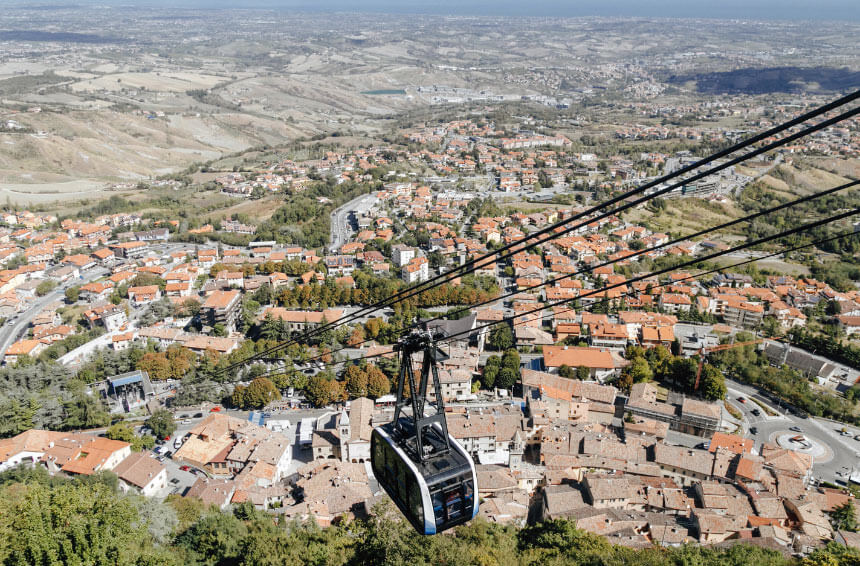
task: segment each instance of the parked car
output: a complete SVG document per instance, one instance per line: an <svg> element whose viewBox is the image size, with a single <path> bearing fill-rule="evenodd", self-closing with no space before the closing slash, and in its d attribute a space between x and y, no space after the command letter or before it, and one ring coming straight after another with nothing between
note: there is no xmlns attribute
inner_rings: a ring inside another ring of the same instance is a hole
<svg viewBox="0 0 860 566"><path fill-rule="evenodd" d="M860 441L860 434L858 434L854 436L854 440Z"/></svg>
<svg viewBox="0 0 860 566"><path fill-rule="evenodd" d="M797 426L793 426L788 429L791 431L800 433L803 430L799 427Z"/></svg>
<svg viewBox="0 0 860 566"><path fill-rule="evenodd" d="M752 434L757 434L758 432L758 431L757 427L750 427L749 432Z"/></svg>
<svg viewBox="0 0 860 566"><path fill-rule="evenodd" d="M182 471L186 471L186 472L191 470L190 466L186 465L182 465L179 469Z"/></svg>
<svg viewBox="0 0 860 566"><path fill-rule="evenodd" d="M219 406L215 406L217 407L212 407L210 410L210 412L219 412L221 411L221 407Z"/></svg>
<svg viewBox="0 0 860 566"><path fill-rule="evenodd" d="M203 417L203 413L196 413L193 418L201 418Z"/></svg>
<svg viewBox="0 0 860 566"><path fill-rule="evenodd" d="M737 400L741 403L746 403L746 399L743 397L738 397Z"/></svg>
<svg viewBox="0 0 860 566"><path fill-rule="evenodd" d="M758 409L752 409L751 413L755 416L760 416L761 413L760 412Z"/></svg>

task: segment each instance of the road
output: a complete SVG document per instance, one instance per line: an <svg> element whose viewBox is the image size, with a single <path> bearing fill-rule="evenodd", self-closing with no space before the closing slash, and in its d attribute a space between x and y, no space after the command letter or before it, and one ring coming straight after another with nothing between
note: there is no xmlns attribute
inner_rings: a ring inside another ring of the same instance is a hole
<svg viewBox="0 0 860 566"><path fill-rule="evenodd" d="M108 270L100 267L96 267L84 273L81 279L74 279L60 285L53 291L42 297L36 299L29 308L21 312L13 319L5 323L0 329L0 353L5 353L11 344L20 339L25 335L33 318L49 304L53 302L64 298L65 290L71 286L89 283L108 274Z"/></svg>
<svg viewBox="0 0 860 566"><path fill-rule="evenodd" d="M25 336L33 318L49 304L55 301L64 299L65 292L69 287L86 284L104 277L110 274L110 270L100 266L96 266L83 272L80 278L67 281L45 296L38 298L24 311L20 313L13 319L8 320L0 329L0 354L4 353L11 344ZM150 249L155 253L165 254L182 249L192 249L192 245L186 244L167 243L169 244L155 244ZM111 343L108 336L106 344Z"/></svg>
<svg viewBox="0 0 860 566"><path fill-rule="evenodd" d="M756 388L726 379L728 391L727 400L744 414L744 434L754 439L758 450L763 442L772 442L781 434L796 434L788 429L795 427L801 429L803 435L826 448L826 454L814 460L813 475L818 479L831 482L845 481L852 468L860 467L860 441L854 440L854 435L860 434L860 428L846 426L850 436L841 435L842 424L819 418L803 418L786 412L780 407L775 407L762 396ZM778 416L769 416L753 402L752 397L778 411ZM757 429L755 434L749 434L750 427ZM739 396L748 400L744 403L738 401ZM759 415L753 415L753 409L759 409Z"/></svg>
<svg viewBox="0 0 860 566"><path fill-rule="evenodd" d="M350 237L354 231L352 218L353 214L358 215L368 212L379 200L372 194L367 194L356 198L335 209L331 214L331 235L330 252L335 253L343 244L347 243Z"/></svg>

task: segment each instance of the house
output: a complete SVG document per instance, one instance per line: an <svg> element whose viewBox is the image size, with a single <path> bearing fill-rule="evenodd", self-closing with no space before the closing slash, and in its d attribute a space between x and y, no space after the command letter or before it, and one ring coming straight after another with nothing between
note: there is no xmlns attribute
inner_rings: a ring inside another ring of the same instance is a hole
<svg viewBox="0 0 860 566"><path fill-rule="evenodd" d="M113 281L108 280L103 281L93 282L84 285L80 287L80 297L87 301L90 302L107 299L113 293L114 287Z"/></svg>
<svg viewBox="0 0 860 566"><path fill-rule="evenodd" d="M128 321L124 310L118 305L109 304L104 306L96 307L84 312L83 316L89 324L90 328L94 328L98 324L102 325L108 332L112 332L121 328Z"/></svg>
<svg viewBox="0 0 860 566"><path fill-rule="evenodd" d="M156 285L149 285L145 286L128 287L128 296L131 303L136 307L153 302L161 298L161 289Z"/></svg>
<svg viewBox="0 0 860 566"><path fill-rule="evenodd" d="M689 296L675 293L662 293L658 301L659 307L665 311L670 313L689 312L692 302Z"/></svg>
<svg viewBox="0 0 860 566"><path fill-rule="evenodd" d="M349 409L344 409L337 413L329 413L319 418L313 434L312 444L314 461L331 458L344 462L363 463L370 461L370 438L372 430L372 420L374 408L374 402L367 398L363 397L351 401Z"/></svg>
<svg viewBox="0 0 860 566"><path fill-rule="evenodd" d="M205 504L215 506L223 510L230 504L236 489L233 480L210 478L204 476L198 478L185 494L185 497L199 499Z"/></svg>
<svg viewBox="0 0 860 566"><path fill-rule="evenodd" d="M398 267L403 267L411 262L411 260L416 257L415 249L409 246L402 244L395 244L391 249L393 263Z"/></svg>
<svg viewBox="0 0 860 566"><path fill-rule="evenodd" d="M113 472L118 476L120 488L124 491L134 490L142 495L149 497L157 495L159 491L167 487L167 470L162 464L144 452L134 452L113 468Z"/></svg>
<svg viewBox="0 0 860 566"><path fill-rule="evenodd" d="M11 365L17 363L22 356L27 356L31 358L35 358L47 347L46 344L39 340L24 339L10 345L4 354L3 363L6 365Z"/></svg>
<svg viewBox="0 0 860 566"><path fill-rule="evenodd" d="M130 443L83 434L79 434L55 441L46 451L43 460L47 463L49 471L61 470L66 473L80 475L91 475L103 470L112 470L131 454Z"/></svg>
<svg viewBox="0 0 860 566"><path fill-rule="evenodd" d="M590 377L599 381L604 381L608 378L619 373L620 367L607 349L587 347L557 346L544 346L543 351L543 365L547 372L558 373L559 368L564 365L573 368L584 367L588 369Z"/></svg>

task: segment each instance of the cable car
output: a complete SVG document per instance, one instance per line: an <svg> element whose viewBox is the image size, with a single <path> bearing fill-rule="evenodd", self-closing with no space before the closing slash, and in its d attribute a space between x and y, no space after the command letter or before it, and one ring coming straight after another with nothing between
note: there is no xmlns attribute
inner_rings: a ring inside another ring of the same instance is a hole
<svg viewBox="0 0 860 566"><path fill-rule="evenodd" d="M417 464L398 440L403 438L392 422L375 429L371 436L372 467L375 478L418 532L427 535L435 534L470 520L477 515L478 505L475 490L477 479L473 461L456 440L449 436L450 450L436 457L431 457ZM441 428L434 427L435 436L441 435ZM443 446L443 442L437 442L439 447Z"/></svg>
<svg viewBox="0 0 860 566"><path fill-rule="evenodd" d="M436 349L426 333L415 335L398 345L402 352L394 421L373 429L371 437L371 464L375 478L419 534L432 535L474 519L478 512L477 477L473 459L448 432L436 366ZM411 355L420 351L425 352L420 382L415 382ZM427 386L431 379L434 383L436 406L426 403ZM404 393L407 379L411 392L418 392L407 399ZM401 411L411 403L411 415Z"/></svg>

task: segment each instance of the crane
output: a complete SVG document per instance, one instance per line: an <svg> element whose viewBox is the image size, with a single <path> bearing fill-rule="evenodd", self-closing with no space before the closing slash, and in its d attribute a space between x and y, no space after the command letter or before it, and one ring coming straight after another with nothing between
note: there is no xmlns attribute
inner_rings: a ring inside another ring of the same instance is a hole
<svg viewBox="0 0 860 566"><path fill-rule="evenodd" d="M705 358L705 355L710 353L732 349L738 347L740 347L762 343L765 339L756 339L756 340L733 343L722 344L710 347L702 347L700 351L698 367L694 387L694 391L698 391Z"/></svg>

